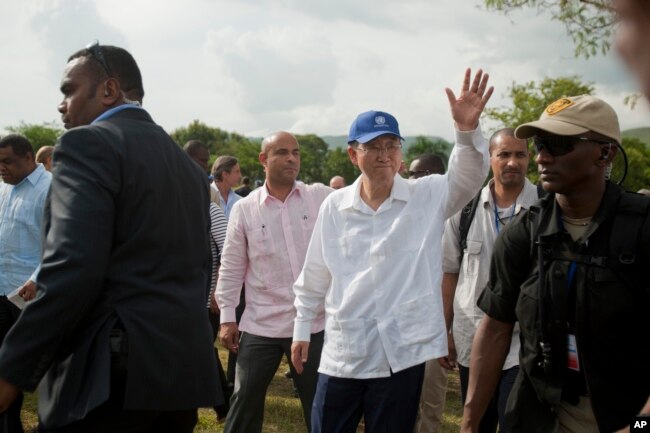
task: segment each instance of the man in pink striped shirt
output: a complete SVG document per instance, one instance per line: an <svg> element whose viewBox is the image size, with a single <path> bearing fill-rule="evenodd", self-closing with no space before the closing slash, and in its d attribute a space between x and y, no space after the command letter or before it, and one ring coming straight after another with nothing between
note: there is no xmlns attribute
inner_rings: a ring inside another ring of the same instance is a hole
<svg viewBox="0 0 650 433"><path fill-rule="evenodd" d="M308 362L303 373L298 375L290 361L290 352L295 314L293 284L301 272L311 235L321 203L332 189L323 185L307 185L296 180L300 167L300 149L296 137L286 132L277 132L263 140L259 159L266 173L266 184L236 203L230 216L216 292L217 301L221 312L221 325L220 338L223 345L238 354L235 381L235 388L223 433L260 433L262 429L265 394L284 354L287 358L299 393L307 426L310 431L311 408L317 381L317 373L323 341L324 315L322 309L311 327L312 339ZM235 320L235 309L238 305L242 283L246 286L245 298L246 306L239 327Z"/></svg>

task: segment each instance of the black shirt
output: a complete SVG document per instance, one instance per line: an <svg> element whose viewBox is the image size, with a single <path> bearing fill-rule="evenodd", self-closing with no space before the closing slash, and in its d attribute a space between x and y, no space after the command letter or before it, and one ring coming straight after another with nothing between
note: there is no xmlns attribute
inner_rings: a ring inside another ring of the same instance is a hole
<svg viewBox="0 0 650 433"><path fill-rule="evenodd" d="M581 394L589 394L596 419L601 431L606 432L626 427L650 397L650 345L647 340L650 327L650 302L648 278L633 278L641 270L648 269L650 253L650 228L647 198L633 197L636 217L615 222L629 207L620 204L631 200L618 186L608 183L602 202L583 237L575 243L563 228L561 221L561 209L551 193L506 227L495 243L488 284L477 305L492 318L509 323L519 322L521 330L520 373L511 392L506 414L513 432L554 432L558 423L554 413L561 400L573 401ZM611 242L613 227L620 231L623 224L627 231L613 235L629 240L635 263L622 265L612 257ZM575 332L580 362L581 373L576 376L567 369L567 332ZM540 347L543 333L551 347L550 370L544 371ZM538 261L538 239L544 243L544 290L540 291ZM541 322L539 299L545 299L545 320ZM575 262L575 276L569 278L571 262Z"/></svg>

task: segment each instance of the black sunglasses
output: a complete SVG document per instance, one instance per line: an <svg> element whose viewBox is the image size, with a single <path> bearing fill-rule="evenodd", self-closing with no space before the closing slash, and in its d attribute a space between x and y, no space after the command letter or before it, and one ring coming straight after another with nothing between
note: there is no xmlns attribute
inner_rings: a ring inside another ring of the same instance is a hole
<svg viewBox="0 0 650 433"><path fill-rule="evenodd" d="M549 154L556 157L565 155L573 151L577 142L593 142L603 144L611 144L611 142L609 141L586 137L564 136L553 135L549 136L533 136L532 141L537 152L537 153L541 152L542 148L546 149Z"/></svg>
<svg viewBox="0 0 650 433"><path fill-rule="evenodd" d="M102 51L101 47L96 39L94 42L86 46L86 48L95 60L97 60L103 68L108 76L108 78L112 76L111 70Z"/></svg>
<svg viewBox="0 0 650 433"><path fill-rule="evenodd" d="M420 170L418 171L408 171L409 178L410 177L420 177L428 175L429 175L433 172L430 170Z"/></svg>

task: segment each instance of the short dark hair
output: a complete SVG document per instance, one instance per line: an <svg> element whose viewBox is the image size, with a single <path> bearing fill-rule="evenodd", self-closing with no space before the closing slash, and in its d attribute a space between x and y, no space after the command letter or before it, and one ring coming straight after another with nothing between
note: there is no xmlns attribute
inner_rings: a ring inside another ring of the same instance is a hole
<svg viewBox="0 0 650 433"><path fill-rule="evenodd" d="M419 160L424 166L429 167L432 174L444 174L446 169L445 164L443 159L440 155L428 153L425 153L420 155L413 159L413 161Z"/></svg>
<svg viewBox="0 0 650 433"><path fill-rule="evenodd" d="M247 176L243 176L241 180L241 183L244 185L249 186L251 181L249 177Z"/></svg>
<svg viewBox="0 0 650 433"><path fill-rule="evenodd" d="M503 128L496 131L492 134L489 140L489 150L490 156L493 149L496 145L499 137L512 137L518 140L527 141L524 139L520 139L516 137L514 128L506 127L508 128Z"/></svg>
<svg viewBox="0 0 650 433"><path fill-rule="evenodd" d="M34 156L34 153L32 145L28 139L22 135L18 134L10 134L0 139L0 148L11 147L14 154L20 157L24 157L26 155L30 153Z"/></svg>
<svg viewBox="0 0 650 433"><path fill-rule="evenodd" d="M98 48L102 53L108 68L111 72L111 78L115 78L119 82L121 89L126 95L128 99L136 100L141 102L144 96L144 91L141 74L138 66L132 55L124 49L119 47L108 45L99 45ZM78 58L84 58L91 59L98 78L108 77L108 73L104 68L100 62L87 47L74 53L68 58L68 62Z"/></svg>
<svg viewBox="0 0 650 433"><path fill-rule="evenodd" d="M199 140L190 140L185 143L183 149L188 155L192 156L200 149L204 149L208 151L209 153L209 149L207 145Z"/></svg>
<svg viewBox="0 0 650 433"><path fill-rule="evenodd" d="M226 172L230 173L233 168L239 163L236 157L230 156L219 156L215 161L213 165L211 173L218 182L223 180L222 173Z"/></svg>

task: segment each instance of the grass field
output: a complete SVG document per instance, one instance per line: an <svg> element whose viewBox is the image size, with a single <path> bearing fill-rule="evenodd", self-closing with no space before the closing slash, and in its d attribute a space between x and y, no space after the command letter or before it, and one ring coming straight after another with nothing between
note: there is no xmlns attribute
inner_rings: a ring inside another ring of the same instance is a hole
<svg viewBox="0 0 650 433"><path fill-rule="evenodd" d="M285 378L283 374L288 368L284 359L272 382L266 397L265 419L263 433L305 433L306 429L303 419L299 399L293 397L293 390L292 381ZM458 432L462 413L460 401L460 386L457 372L452 372L449 376L449 382L446 405L443 419L444 423L438 433L447 433ZM215 413L212 409L199 409L199 421L194 431L196 433L223 433L223 424L217 424ZM36 397L32 395L26 395L22 413L22 420L27 433L36 432L37 419L36 412ZM220 348L220 356L224 365L228 354ZM363 432L363 426L359 427L358 432Z"/></svg>

